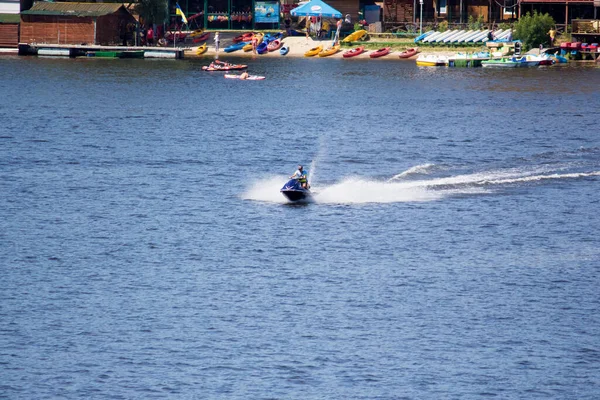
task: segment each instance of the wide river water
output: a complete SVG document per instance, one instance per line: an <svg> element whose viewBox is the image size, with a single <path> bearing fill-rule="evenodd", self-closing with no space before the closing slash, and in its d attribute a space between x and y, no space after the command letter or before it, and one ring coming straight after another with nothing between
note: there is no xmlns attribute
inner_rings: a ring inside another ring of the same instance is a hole
<svg viewBox="0 0 600 400"><path fill-rule="evenodd" d="M209 60L122 60L1 57L0 68L0 399L80 398L109 399L195 398L199 399L600 399L600 68L588 64L514 70L417 68L412 60L247 59L251 72L267 76L266 81L234 81L200 70ZM278 190L300 162L309 169L315 196L312 204L288 205Z"/></svg>

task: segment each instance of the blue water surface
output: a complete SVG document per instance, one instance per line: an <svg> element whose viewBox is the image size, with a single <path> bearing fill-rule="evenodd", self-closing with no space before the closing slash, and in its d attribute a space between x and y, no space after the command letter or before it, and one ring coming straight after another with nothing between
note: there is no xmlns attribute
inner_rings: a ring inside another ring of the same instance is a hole
<svg viewBox="0 0 600 400"><path fill-rule="evenodd" d="M188 398L203 399L594 399L600 398L600 199L600 138L599 134L600 68L589 64L505 71L474 69L417 68L411 60L246 59L252 72L268 77L263 81L234 81L200 70L209 60L123 60L2 57L0 61L0 256L0 397L14 399L75 398L114 399ZM300 162L309 169L315 195L312 203L289 205L278 191Z"/></svg>

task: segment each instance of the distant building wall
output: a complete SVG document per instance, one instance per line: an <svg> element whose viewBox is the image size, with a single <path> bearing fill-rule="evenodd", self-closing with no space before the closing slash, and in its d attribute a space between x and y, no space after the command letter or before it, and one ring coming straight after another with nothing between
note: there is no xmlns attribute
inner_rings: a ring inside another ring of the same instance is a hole
<svg viewBox="0 0 600 400"><path fill-rule="evenodd" d="M22 15L20 31L21 38L21 42L28 43L45 43L68 44L80 44L85 43L90 44L94 44L94 31L92 17L45 16L43 15Z"/></svg>
<svg viewBox="0 0 600 400"><path fill-rule="evenodd" d="M341 13L343 17L347 14L350 14L353 23L357 22L358 18L358 14L360 10L359 4L359 0L326 0L326 3Z"/></svg>
<svg viewBox="0 0 600 400"><path fill-rule="evenodd" d="M19 24L9 23L0 23L0 47L17 47L19 40Z"/></svg>

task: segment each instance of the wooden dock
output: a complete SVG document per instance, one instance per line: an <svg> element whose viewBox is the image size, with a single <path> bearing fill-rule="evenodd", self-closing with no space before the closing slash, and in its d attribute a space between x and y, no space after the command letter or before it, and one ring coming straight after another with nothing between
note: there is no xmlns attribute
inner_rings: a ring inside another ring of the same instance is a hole
<svg viewBox="0 0 600 400"><path fill-rule="evenodd" d="M40 55L70 57L79 57L92 56L97 53L101 54L116 53L124 56L120 58L132 58L128 56L136 54L143 54L143 58L162 58L181 59L184 55L184 49L179 47L153 47L131 46L113 46L56 44L18 43L18 55Z"/></svg>

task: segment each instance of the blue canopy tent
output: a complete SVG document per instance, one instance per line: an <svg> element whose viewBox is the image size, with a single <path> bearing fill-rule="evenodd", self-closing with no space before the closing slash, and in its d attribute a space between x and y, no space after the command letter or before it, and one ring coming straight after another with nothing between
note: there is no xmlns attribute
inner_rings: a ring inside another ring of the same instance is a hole
<svg viewBox="0 0 600 400"><path fill-rule="evenodd" d="M292 10L291 11L291 15L297 17L299 16L304 17L319 17L338 18L342 18L342 14L337 10L320 0L312 0Z"/></svg>

